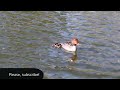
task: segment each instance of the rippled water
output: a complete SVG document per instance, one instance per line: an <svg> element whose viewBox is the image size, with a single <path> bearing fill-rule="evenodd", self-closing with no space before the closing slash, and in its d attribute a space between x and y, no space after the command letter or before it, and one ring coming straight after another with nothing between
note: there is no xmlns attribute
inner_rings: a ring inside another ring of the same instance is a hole
<svg viewBox="0 0 120 90"><path fill-rule="evenodd" d="M120 11L0 11L0 68L32 68L37 68L43 71L45 79L77 79L96 78L94 79L103 78L120 78L120 22ZM68 53L63 50L51 47L52 44L58 42L64 42L69 40L73 37L77 37L80 41L81 45L77 48L77 55L73 55L72 53ZM69 61L73 58L74 62Z"/></svg>

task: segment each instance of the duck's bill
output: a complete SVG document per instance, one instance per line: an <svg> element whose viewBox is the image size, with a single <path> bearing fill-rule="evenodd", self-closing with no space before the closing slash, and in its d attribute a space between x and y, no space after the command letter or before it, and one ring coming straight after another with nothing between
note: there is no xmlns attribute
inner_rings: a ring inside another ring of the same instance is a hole
<svg viewBox="0 0 120 90"><path fill-rule="evenodd" d="M76 44L79 46L80 44L81 43Z"/></svg>

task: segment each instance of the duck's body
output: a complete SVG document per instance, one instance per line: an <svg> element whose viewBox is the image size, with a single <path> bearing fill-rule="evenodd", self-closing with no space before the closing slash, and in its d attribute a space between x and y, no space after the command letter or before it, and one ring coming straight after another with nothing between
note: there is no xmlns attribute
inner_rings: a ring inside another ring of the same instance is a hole
<svg viewBox="0 0 120 90"><path fill-rule="evenodd" d="M52 45L57 48L62 48L66 50L71 52L75 52L77 50L77 46L79 43L78 39L77 38L73 38L71 41L64 43L56 43Z"/></svg>
<svg viewBox="0 0 120 90"><path fill-rule="evenodd" d="M74 45L73 45L66 43L61 43L63 49L67 50L68 51L76 51L77 47Z"/></svg>

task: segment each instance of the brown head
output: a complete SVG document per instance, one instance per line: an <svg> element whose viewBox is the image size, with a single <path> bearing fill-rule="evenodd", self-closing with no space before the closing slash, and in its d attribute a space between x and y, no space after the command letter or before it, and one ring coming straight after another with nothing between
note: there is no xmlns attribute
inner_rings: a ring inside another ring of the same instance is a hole
<svg viewBox="0 0 120 90"><path fill-rule="evenodd" d="M71 41L72 44L75 45L79 45L79 40L77 38L73 38Z"/></svg>

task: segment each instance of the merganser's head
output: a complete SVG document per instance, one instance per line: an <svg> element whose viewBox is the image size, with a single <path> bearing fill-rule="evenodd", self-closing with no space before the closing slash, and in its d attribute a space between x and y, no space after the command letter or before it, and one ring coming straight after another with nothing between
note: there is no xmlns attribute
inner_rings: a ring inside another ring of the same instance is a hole
<svg viewBox="0 0 120 90"><path fill-rule="evenodd" d="M79 45L79 40L77 38L73 38L71 41L72 44L76 46L77 45Z"/></svg>

